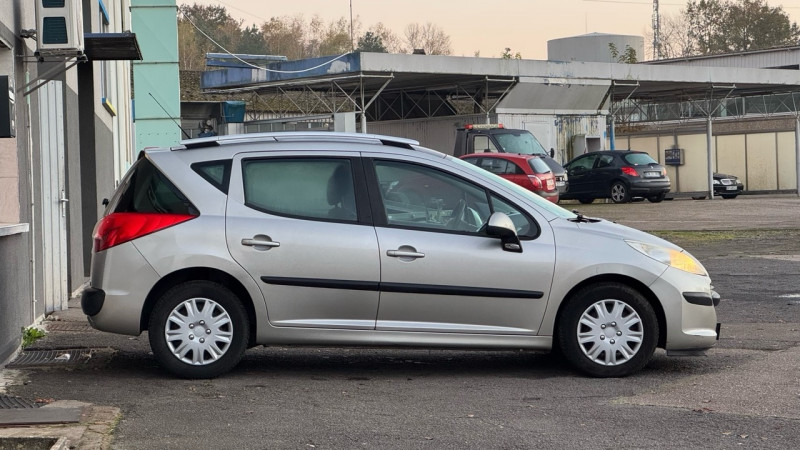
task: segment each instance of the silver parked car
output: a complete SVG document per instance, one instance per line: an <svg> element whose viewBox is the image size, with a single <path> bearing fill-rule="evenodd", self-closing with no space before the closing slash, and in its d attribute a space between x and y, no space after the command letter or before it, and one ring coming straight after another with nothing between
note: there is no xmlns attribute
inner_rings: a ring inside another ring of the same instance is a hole
<svg viewBox="0 0 800 450"><path fill-rule="evenodd" d="M215 377L235 367L248 347L258 345L352 345L551 350L557 348L575 368L594 376L624 376L645 367L657 346L677 354L697 353L714 345L718 335L715 308L719 299L702 264L682 249L652 235L610 222L574 214L514 184L466 162L419 146L416 141L383 136L331 133L279 133L205 138L186 141L177 147L145 150L121 182L95 229L90 285L82 295L82 307L95 329L137 336L147 329L154 356L171 374L191 378Z"/></svg>

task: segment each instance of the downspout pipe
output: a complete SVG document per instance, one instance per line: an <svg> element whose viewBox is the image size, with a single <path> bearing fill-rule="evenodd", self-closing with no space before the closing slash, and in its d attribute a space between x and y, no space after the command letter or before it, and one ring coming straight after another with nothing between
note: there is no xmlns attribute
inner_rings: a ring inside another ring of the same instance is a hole
<svg viewBox="0 0 800 450"><path fill-rule="evenodd" d="M800 115L796 116L795 131L795 145L796 167L796 182L797 194L800 198Z"/></svg>
<svg viewBox="0 0 800 450"><path fill-rule="evenodd" d="M708 184L708 191L709 199L714 200L713 183L713 177L712 154L712 118L710 114L707 118L707 130L706 134L707 152Z"/></svg>

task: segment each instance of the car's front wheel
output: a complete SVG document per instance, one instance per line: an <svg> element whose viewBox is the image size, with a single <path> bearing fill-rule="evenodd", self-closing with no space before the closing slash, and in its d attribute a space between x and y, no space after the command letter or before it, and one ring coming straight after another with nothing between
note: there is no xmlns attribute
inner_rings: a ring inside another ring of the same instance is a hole
<svg viewBox="0 0 800 450"><path fill-rule="evenodd" d="M648 201L652 203L659 203L663 201L666 195L665 193L660 193L662 194L652 195L647 197Z"/></svg>
<svg viewBox="0 0 800 450"><path fill-rule="evenodd" d="M595 198L580 198L578 199L581 204L589 204L593 203L594 199Z"/></svg>
<svg viewBox="0 0 800 450"><path fill-rule="evenodd" d="M625 376L640 370L649 362L657 345L659 330L656 315L652 307L638 291L626 285L613 282L604 282L583 288L568 300L559 318L557 334L557 345L568 362L581 371L595 377L616 377Z"/></svg>
<svg viewBox="0 0 800 450"><path fill-rule="evenodd" d="M631 201L630 193L627 187L623 182L618 181L611 184L610 194L611 198L614 203L626 203Z"/></svg>
<svg viewBox="0 0 800 450"><path fill-rule="evenodd" d="M213 378L231 370L240 360L248 345L249 325L246 312L240 300L228 289L220 284L208 281L192 281L177 285L165 293L157 302L150 317L149 326L149 337L151 348L157 360L168 371L182 378Z"/></svg>

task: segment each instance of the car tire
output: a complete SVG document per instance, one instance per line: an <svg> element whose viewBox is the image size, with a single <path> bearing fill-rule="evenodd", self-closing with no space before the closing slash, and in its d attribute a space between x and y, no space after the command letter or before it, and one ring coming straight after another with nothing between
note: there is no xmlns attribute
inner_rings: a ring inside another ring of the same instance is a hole
<svg viewBox="0 0 800 450"><path fill-rule="evenodd" d="M149 325L149 338L152 351L157 360L167 371L181 378L198 379L213 378L227 372L237 365L248 345L249 325L246 312L239 298L226 287L210 281L190 281L171 288L158 300L150 316Z"/></svg>
<svg viewBox="0 0 800 450"><path fill-rule="evenodd" d="M630 193L626 184L620 181L612 183L610 190L610 197L614 203L627 203L631 201Z"/></svg>
<svg viewBox="0 0 800 450"><path fill-rule="evenodd" d="M582 288L567 301L559 317L555 343L563 356L571 365L580 371L595 377L619 377L626 376L642 369L651 359L658 342L659 328L657 317L650 303L636 290L627 285L615 282L603 282Z"/></svg>
<svg viewBox="0 0 800 450"><path fill-rule="evenodd" d="M659 203L663 201L666 195L665 193L649 196L648 195L647 200L652 203Z"/></svg>
<svg viewBox="0 0 800 450"><path fill-rule="evenodd" d="M593 203L594 199L595 198L581 198L577 200L582 204L589 204Z"/></svg>
<svg viewBox="0 0 800 450"><path fill-rule="evenodd" d="M738 194L723 194L720 196L724 199L734 199L736 198Z"/></svg>

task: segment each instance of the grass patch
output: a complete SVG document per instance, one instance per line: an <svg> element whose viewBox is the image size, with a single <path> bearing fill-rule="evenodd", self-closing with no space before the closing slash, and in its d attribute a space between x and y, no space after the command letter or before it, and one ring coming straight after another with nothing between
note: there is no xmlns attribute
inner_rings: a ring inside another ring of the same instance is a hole
<svg viewBox="0 0 800 450"><path fill-rule="evenodd" d="M22 328L22 348L26 348L33 344L37 340L45 336L47 334L42 330L35 327L29 327L27 328Z"/></svg>

